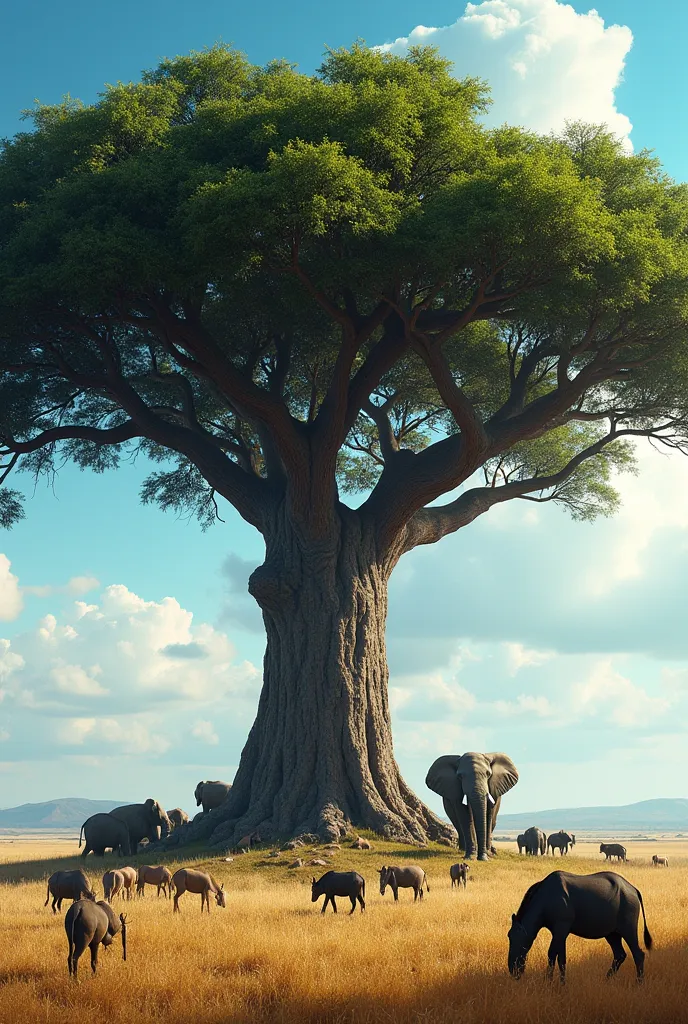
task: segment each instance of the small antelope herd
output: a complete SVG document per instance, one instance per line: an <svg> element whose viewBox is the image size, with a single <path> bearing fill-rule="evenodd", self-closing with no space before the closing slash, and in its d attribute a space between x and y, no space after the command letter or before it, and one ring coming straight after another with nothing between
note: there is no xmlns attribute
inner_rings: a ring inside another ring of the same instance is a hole
<svg viewBox="0 0 688 1024"><path fill-rule="evenodd" d="M530 947L540 927L550 928L553 908L570 904L571 913L554 926L559 938L550 948L548 974L551 979L556 959L559 963L561 981L565 975L565 934L606 937L615 956L608 975L614 974L626 957L621 944L622 937L634 956L638 978L642 980L644 955L638 946L637 931L639 913L644 911L641 893L613 871L580 876L557 870L530 887L513 919L509 935L509 970L516 979L522 975ZM46 905L51 901L54 915L61 909L62 900L72 900L64 921L68 944L68 972L76 981L79 957L89 948L92 972L96 974L99 946L110 947L115 936L121 933L123 957L126 961L127 914L115 914L111 905L117 896L124 900L145 896L145 885L155 886L158 897L173 898L173 913L180 913L179 900L186 892L201 896L201 910L210 913L210 895L218 907L227 907L225 889L208 873L192 868L180 868L172 874L166 866L141 865L138 869L129 866L108 870L102 876L104 899L99 901L83 870L58 870L48 879ZM325 896L320 914L325 914L329 902L337 914L336 896L350 899L352 916L359 905L362 914L366 908L364 878L356 871L341 872L329 870L317 880L313 875L311 886L312 903ZM430 888L425 870L417 865L383 865L378 871L381 897L391 887L395 902L399 900L399 889L412 889L417 903ZM471 867L465 861L450 866L451 888L467 888ZM604 858L626 861L626 849L619 844L600 844ZM618 906L612 934L606 936L606 914L610 905ZM667 855L652 855L653 867L670 867ZM649 949L653 943L645 925L645 946ZM592 925L588 918L592 912L601 918ZM565 841L554 845L564 852Z"/></svg>

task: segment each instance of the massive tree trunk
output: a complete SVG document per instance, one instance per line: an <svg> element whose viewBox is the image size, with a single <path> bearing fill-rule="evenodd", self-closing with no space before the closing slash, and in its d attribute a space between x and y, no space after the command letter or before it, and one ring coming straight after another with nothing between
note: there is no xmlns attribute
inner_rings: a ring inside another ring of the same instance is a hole
<svg viewBox="0 0 688 1024"><path fill-rule="evenodd" d="M248 588L262 608L267 636L263 685L257 716L244 749L232 790L223 807L189 829L189 839L202 834L213 844L230 844L257 828L264 841L311 832L324 839L337 840L351 825L370 828L385 836L409 842L450 835L451 829L432 814L406 785L394 759L388 698L388 674L385 645L388 581L396 556L379 557L373 528L359 514L340 506L335 526L316 542L305 538L282 513L267 536L266 562L252 574Z"/></svg>

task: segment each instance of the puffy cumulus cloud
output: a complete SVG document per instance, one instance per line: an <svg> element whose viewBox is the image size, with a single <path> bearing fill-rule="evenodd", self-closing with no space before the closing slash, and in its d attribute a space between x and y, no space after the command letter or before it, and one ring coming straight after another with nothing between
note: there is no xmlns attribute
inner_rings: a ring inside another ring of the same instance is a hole
<svg viewBox="0 0 688 1024"><path fill-rule="evenodd" d="M515 715L534 715L541 718L552 717L555 713L552 705L547 697L521 694L513 701L498 700L494 702L493 707L498 714L509 717Z"/></svg>
<svg viewBox="0 0 688 1024"><path fill-rule="evenodd" d="M120 584L105 588L97 605L78 601L60 618L50 613L41 619L36 630L0 643L0 680L6 693L22 706L49 709L53 715L87 711L96 701L100 714L141 711L170 704L192 702L216 704L232 699L255 702L260 678L252 663L238 661L236 651L226 635L207 624L194 625L192 613L182 608L177 600L168 597L159 602L146 601Z"/></svg>
<svg viewBox="0 0 688 1024"><path fill-rule="evenodd" d="M505 652L512 652L511 664L500 663L500 671L512 672L514 652L524 651L595 654L629 652L648 654L665 661L688 658L688 631L685 627L685 582L688 572L688 459L680 454L656 452L645 443L638 446L639 475L620 477L617 482L622 502L618 515L588 525L572 521L566 512L551 505L539 506L537 529L523 521L528 508L520 501L505 503L434 546L416 549L402 559L403 573L391 576L389 613L390 663L396 672L404 671L403 656L417 643L425 658L439 651L444 657L453 644L503 643Z"/></svg>
<svg viewBox="0 0 688 1024"><path fill-rule="evenodd" d="M642 726L646 726L665 714L671 706L671 701L665 696L650 696L642 686L635 684L627 677L614 668L611 659L603 659L596 663L585 680L574 687L571 693L571 705L573 712L581 715L602 714L608 717L611 722L623 728Z"/></svg>
<svg viewBox="0 0 688 1024"><path fill-rule="evenodd" d="M170 741L163 735L155 731L145 722L138 718L126 716L124 720L109 718L72 718L59 723L56 729L56 738L58 743L67 747L81 747L88 746L98 750L112 748L123 754L137 754L162 755L170 748Z"/></svg>
<svg viewBox="0 0 688 1024"><path fill-rule="evenodd" d="M191 735L199 741L208 745L214 746L219 744L219 737L214 728L212 722L205 720L200 720L196 722L191 730Z"/></svg>
<svg viewBox="0 0 688 1024"><path fill-rule="evenodd" d="M381 49L402 54L412 45L433 45L453 61L457 76L476 76L488 80L494 103L488 118L493 125L507 122L543 132L559 131L567 120L582 120L593 123L604 123L630 147L631 122L616 108L615 91L621 80L626 57L633 42L631 29L618 25L607 26L595 9L579 14L570 5L551 0L485 0L479 3L468 3L462 16L452 25L441 27L416 26L407 36L383 45Z"/></svg>
<svg viewBox="0 0 688 1024"><path fill-rule="evenodd" d="M23 607L23 601L18 578L11 571L11 564L9 560L4 554L0 554L0 621L11 621L18 617Z"/></svg>

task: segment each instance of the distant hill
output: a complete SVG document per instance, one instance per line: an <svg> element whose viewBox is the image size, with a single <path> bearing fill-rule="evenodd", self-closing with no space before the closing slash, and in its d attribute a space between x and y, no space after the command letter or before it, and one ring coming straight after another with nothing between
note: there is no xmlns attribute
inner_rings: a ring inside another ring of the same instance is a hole
<svg viewBox="0 0 688 1024"><path fill-rule="evenodd" d="M688 831L688 798L646 800L627 805L566 808L561 808L515 814L500 813L496 831L527 828L534 824L546 830L562 828L566 830L599 830L610 831L614 829L649 831Z"/></svg>
<svg viewBox="0 0 688 1024"><path fill-rule="evenodd" d="M28 803L15 807L0 810L0 830L15 829L39 830L77 828L91 815L100 812L107 812L127 801L92 800L81 798L64 798L41 803Z"/></svg>

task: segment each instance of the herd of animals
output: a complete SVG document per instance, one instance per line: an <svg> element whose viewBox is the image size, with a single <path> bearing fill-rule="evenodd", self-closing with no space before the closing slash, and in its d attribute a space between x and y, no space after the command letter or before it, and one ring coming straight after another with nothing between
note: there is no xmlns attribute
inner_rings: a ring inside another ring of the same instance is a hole
<svg viewBox="0 0 688 1024"><path fill-rule="evenodd" d="M584 875L555 870L527 890L509 928L508 969L515 979L523 975L529 950L542 927L551 932L547 973L551 979L556 963L563 983L566 969L566 938L571 934L587 938L606 938L614 957L607 976L615 974L627 956L622 943L626 943L633 957L639 982L643 977L645 955L638 941L639 916L643 914L645 948L652 949L641 892L620 875L607 871ZM186 892L201 895L201 909L210 912L210 895L218 907L226 907L225 889L209 873L182 867L173 874L164 866L141 865L138 870L130 866L106 871L102 879L104 899L99 901L86 875L80 870L54 872L48 881L47 905L52 895L52 913L58 913L65 898L73 901L65 917L69 974L76 979L79 957L90 948L92 972L96 971L99 945L109 946L117 934L122 934L123 957L126 961L126 913L115 914L111 902L118 896L126 901L144 894L146 885L156 886L157 895L173 899L173 912L179 912L179 898ZM465 860L450 867L451 887L467 888L471 859L488 860L495 855L492 838L501 798L519 779L516 767L506 754L472 754L442 756L433 763L426 779L427 786L442 796L447 815L456 828ZM167 812L152 797L141 804L127 805L91 816L82 826L79 838L86 840L82 855L104 855L107 848L124 857L137 852L140 843L155 843L190 821L179 807ZM365 880L357 871L328 871L310 884L312 903L324 896L322 915L330 902L337 914L336 897L350 899L352 913L365 910ZM397 902L399 888L413 888L415 903L430 889L426 872L421 866L386 865L378 870L381 896L389 886ZM568 854L577 837L562 830L548 836L534 826L517 837L518 851L527 855ZM232 786L216 780L200 782L193 793L203 816L222 804ZM608 860L627 861L626 849L619 843L600 843L600 852ZM261 839L255 831L238 842L241 852ZM668 857L654 855L652 865L669 867ZM358 849L371 848L360 836L351 846Z"/></svg>

